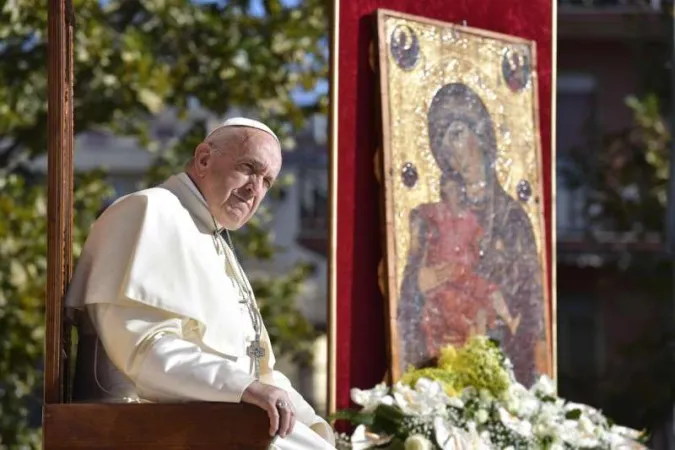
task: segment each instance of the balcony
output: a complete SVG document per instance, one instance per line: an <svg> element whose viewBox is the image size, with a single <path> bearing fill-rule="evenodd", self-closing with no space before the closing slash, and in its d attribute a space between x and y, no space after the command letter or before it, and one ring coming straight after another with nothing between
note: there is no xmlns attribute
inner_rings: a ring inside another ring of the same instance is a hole
<svg viewBox="0 0 675 450"><path fill-rule="evenodd" d="M558 40L590 40L613 41L629 39L659 41L668 36L669 19L663 8L663 0L558 0Z"/></svg>

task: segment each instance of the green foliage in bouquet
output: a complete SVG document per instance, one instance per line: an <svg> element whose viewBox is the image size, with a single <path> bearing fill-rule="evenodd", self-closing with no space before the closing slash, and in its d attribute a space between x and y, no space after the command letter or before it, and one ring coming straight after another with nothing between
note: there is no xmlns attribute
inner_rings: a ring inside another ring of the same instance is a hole
<svg viewBox="0 0 675 450"><path fill-rule="evenodd" d="M497 398L506 391L510 383L510 375L504 363L505 359L497 343L486 337L477 336L471 339L462 347L458 349L451 345L444 347L438 360L437 367L431 367L416 369L412 367L403 375L401 382L413 387L420 378L425 378L437 381L443 386L446 393L451 396L459 395L466 388L471 386L477 389L486 389Z"/></svg>

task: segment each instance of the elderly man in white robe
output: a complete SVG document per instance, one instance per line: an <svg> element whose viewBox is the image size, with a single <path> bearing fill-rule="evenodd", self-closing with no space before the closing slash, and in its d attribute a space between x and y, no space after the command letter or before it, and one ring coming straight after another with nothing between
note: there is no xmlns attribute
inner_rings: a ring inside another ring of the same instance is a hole
<svg viewBox="0 0 675 450"><path fill-rule="evenodd" d="M261 122L236 117L227 121L208 135L197 147L184 172L170 178L160 186L133 193L118 200L105 211L92 227L68 290L66 306L74 309L80 333L74 394L78 400L115 402L128 401L163 402L194 401L246 402L265 409L270 419L270 435L276 436L271 447L282 450L334 449L334 436L331 428L293 388L285 376L274 369L275 362L272 347L250 285L234 253L228 231L241 228L251 218L279 174L282 162L280 143L276 135Z"/></svg>

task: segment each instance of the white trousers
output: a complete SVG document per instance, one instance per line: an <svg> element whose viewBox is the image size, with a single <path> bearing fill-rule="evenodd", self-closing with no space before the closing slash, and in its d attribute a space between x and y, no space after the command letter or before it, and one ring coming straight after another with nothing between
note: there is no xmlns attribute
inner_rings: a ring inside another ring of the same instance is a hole
<svg viewBox="0 0 675 450"><path fill-rule="evenodd" d="M272 443L269 448L269 450L335 450L335 448L315 432L305 425L301 423L296 422L292 432L284 438L277 437Z"/></svg>

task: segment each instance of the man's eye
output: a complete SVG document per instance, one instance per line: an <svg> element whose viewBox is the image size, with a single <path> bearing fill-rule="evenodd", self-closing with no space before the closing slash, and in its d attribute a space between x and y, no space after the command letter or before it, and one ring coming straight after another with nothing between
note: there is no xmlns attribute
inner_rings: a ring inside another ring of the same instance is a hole
<svg viewBox="0 0 675 450"><path fill-rule="evenodd" d="M268 189L270 188L272 184L270 180L269 179L265 179L263 182L264 185L266 189Z"/></svg>

